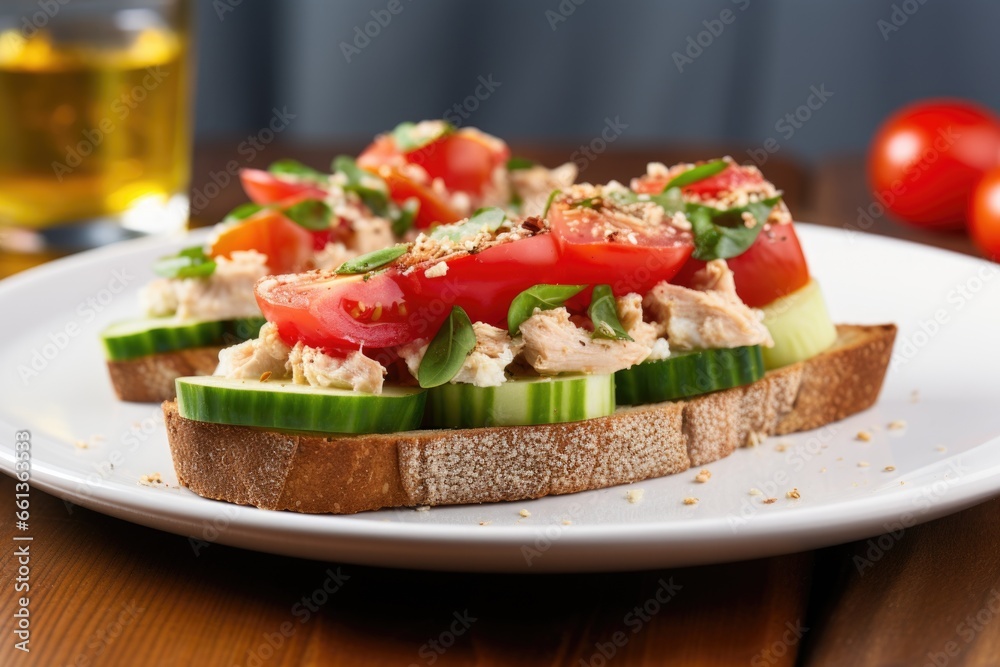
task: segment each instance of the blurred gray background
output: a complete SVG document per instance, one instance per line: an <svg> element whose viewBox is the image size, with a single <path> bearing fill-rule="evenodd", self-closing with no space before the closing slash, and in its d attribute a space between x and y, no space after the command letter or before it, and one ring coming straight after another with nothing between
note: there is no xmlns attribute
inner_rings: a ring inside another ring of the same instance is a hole
<svg viewBox="0 0 1000 667"><path fill-rule="evenodd" d="M933 96L959 96L1000 109L1000 90L995 72L1000 58L1000 2L993 0L714 0L675 2L628 0L511 0L488 2L450 0L200 0L197 129L199 138L233 137L265 127L275 106L296 115L287 136L294 141L360 142L405 120L452 116L510 140L586 141L600 134L608 118L620 120L622 146L702 141L736 142L753 148L774 137L783 155L815 160L826 155L863 150L880 120L907 101Z"/></svg>

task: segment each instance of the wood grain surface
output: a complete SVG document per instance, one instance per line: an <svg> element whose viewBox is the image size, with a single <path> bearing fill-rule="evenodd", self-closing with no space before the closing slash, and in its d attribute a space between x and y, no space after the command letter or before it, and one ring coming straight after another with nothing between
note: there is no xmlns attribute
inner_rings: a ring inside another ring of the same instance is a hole
<svg viewBox="0 0 1000 667"><path fill-rule="evenodd" d="M196 552L187 539L135 525L80 508L69 511L61 500L32 490L31 654L15 651L11 627L17 566L13 556L13 522L7 512L0 523L2 626L0 665L485 665L610 665L891 666L1000 666L1000 499L904 532L813 552L724 565L622 574L522 576L429 573L307 561L212 545ZM843 227L857 224L857 207L870 205L859 158L843 158L807 171L790 161L770 161L765 170L784 189L797 218ZM606 153L583 173L594 181L640 174L647 160L699 159L738 150L706 146ZM877 215L865 231L916 240L970 253L973 246L962 236L921 235ZM203 148L197 155L195 190L203 188L212 171L225 165L238 142ZM238 186L229 186L201 209L202 220L215 220L241 200ZM257 159L262 164L290 154L322 167L334 150L275 148ZM527 148L516 152L552 163L569 158L574 148ZM13 480L0 475L0 498L13 498Z"/></svg>

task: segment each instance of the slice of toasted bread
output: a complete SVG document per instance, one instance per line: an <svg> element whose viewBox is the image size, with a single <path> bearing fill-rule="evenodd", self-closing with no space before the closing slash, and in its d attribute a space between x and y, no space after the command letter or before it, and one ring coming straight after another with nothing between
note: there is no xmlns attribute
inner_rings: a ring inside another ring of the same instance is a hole
<svg viewBox="0 0 1000 667"><path fill-rule="evenodd" d="M870 407L878 396L890 358L897 327L841 325L834 346L810 360L770 372L754 384L683 401L620 408L612 416L564 424L323 437L193 421L181 417L173 401L163 405L175 469L182 485L205 497L266 508L313 513L349 513L395 506L440 505L519 500L600 488L676 473L728 456L739 446L758 443L765 436L814 428Z"/></svg>
<svg viewBox="0 0 1000 667"><path fill-rule="evenodd" d="M207 346L145 356L123 361L107 360L107 365L112 385L118 398L123 401L140 402L160 402L173 399L176 395L175 380L179 377L198 375L211 375L218 364L218 355L223 346Z"/></svg>

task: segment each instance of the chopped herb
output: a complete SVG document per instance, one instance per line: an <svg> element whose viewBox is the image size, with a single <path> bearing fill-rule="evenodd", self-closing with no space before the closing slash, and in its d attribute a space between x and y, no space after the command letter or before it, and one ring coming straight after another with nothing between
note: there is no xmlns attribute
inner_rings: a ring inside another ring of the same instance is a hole
<svg viewBox="0 0 1000 667"><path fill-rule="evenodd" d="M760 202L755 202L742 207L720 210L696 204L688 204L686 214L692 226L695 244L694 258L705 261L735 257L743 253L753 244L763 227L772 209L780 200L780 195ZM755 224L748 228L743 217L743 213L748 213L753 217Z"/></svg>
<svg viewBox="0 0 1000 667"><path fill-rule="evenodd" d="M468 356L476 346L476 336L469 317L461 307L454 306L448 317L429 344L418 369L417 376L419 384L422 388L436 387L450 381L458 373Z"/></svg>
<svg viewBox="0 0 1000 667"><path fill-rule="evenodd" d="M539 284L521 292L515 297L508 310L508 329L511 336L518 335L522 323L532 316L536 308L542 310L551 310L563 306L565 301L579 293L588 286L584 285L561 285Z"/></svg>
<svg viewBox="0 0 1000 667"><path fill-rule="evenodd" d="M663 188L663 193L672 188L681 188L706 179L723 171L727 168L728 164L725 160L717 160L696 166L683 172L669 181Z"/></svg>
<svg viewBox="0 0 1000 667"><path fill-rule="evenodd" d="M291 206L284 210L284 214L290 219L310 231L322 231L330 228L330 224L333 213L329 205L322 201L314 199L307 199Z"/></svg>
<svg viewBox="0 0 1000 667"><path fill-rule="evenodd" d="M238 206L227 214L223 220L223 222L233 222L245 220L247 218L264 209L264 207L258 204L251 202L247 202Z"/></svg>
<svg viewBox="0 0 1000 667"><path fill-rule="evenodd" d="M397 237L401 237L413 227L416 216L419 212L420 206L420 201L415 197L410 197L403 204L391 212L390 218L392 230Z"/></svg>
<svg viewBox="0 0 1000 667"><path fill-rule="evenodd" d="M268 167L268 171L274 175L285 176L291 176L299 179L306 180L317 183L326 183L328 179L327 175L300 162L292 159L283 159L273 163Z"/></svg>
<svg viewBox="0 0 1000 667"><path fill-rule="evenodd" d="M543 218L546 217L553 202L558 195L561 194L561 190L555 190L550 193L547 199L542 215Z"/></svg>
<svg viewBox="0 0 1000 667"><path fill-rule="evenodd" d="M431 239L442 240L448 239L457 242L469 237L474 237L485 229L491 233L496 232L506 219L506 214L500 207L478 209L466 222L437 226L429 235Z"/></svg>
<svg viewBox="0 0 1000 667"><path fill-rule="evenodd" d="M386 248L380 249L347 261L338 268L336 273L341 274L357 274L364 273L383 266L392 262L406 253L408 249L407 244L399 244Z"/></svg>
<svg viewBox="0 0 1000 667"><path fill-rule="evenodd" d="M410 122L405 122L398 124L391 133L397 149L405 153L417 150L454 131L454 126L445 121L440 121L440 131L435 134L428 134L417 131L417 124Z"/></svg>
<svg viewBox="0 0 1000 667"><path fill-rule="evenodd" d="M632 341L631 337L624 329L618 317L616 304L610 285L596 285L593 291L590 305L588 309L588 315L594 324L593 338L618 339Z"/></svg>
<svg viewBox="0 0 1000 667"><path fill-rule="evenodd" d="M347 177L347 183L344 187L345 191L355 192L372 212L380 216L387 216L390 204L388 187L384 180L358 167L354 159L349 156L342 155L335 158L332 165L334 171L342 173Z"/></svg>
<svg viewBox="0 0 1000 667"><path fill-rule="evenodd" d="M536 163L532 160L520 157L511 157L506 164L507 171L525 170L534 167Z"/></svg>
<svg viewBox="0 0 1000 667"><path fill-rule="evenodd" d="M154 264L153 269L156 274L166 278L204 278L209 276L216 270L216 262L206 254L202 246L194 246L180 250L176 255L161 258Z"/></svg>

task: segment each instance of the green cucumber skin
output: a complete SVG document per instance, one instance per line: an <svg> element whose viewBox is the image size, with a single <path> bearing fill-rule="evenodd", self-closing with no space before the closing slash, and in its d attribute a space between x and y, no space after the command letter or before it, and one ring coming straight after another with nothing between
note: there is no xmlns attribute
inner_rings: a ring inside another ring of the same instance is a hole
<svg viewBox="0 0 1000 667"><path fill-rule="evenodd" d="M287 391L282 383L274 382L266 389L240 389L240 382L218 378L179 378L176 383L178 411L182 417L196 421L263 428L273 430L341 434L389 433L419 429L423 417L426 400L426 392L413 392L404 396L391 396L364 394L343 390Z"/></svg>
<svg viewBox="0 0 1000 667"><path fill-rule="evenodd" d="M265 320L257 317L222 321L207 321L177 324L166 318L161 324L155 319L147 320L150 327L119 335L114 335L114 328L122 326L129 326L129 321L110 326L101 336L107 359L117 361L124 361L151 355L207 346L235 344L256 337Z"/></svg>
<svg viewBox="0 0 1000 667"><path fill-rule="evenodd" d="M760 346L748 346L739 348L709 350L677 354L663 360L644 362L615 374L616 402L622 405L636 405L682 399L752 383L763 377L765 370Z"/></svg>
<svg viewBox="0 0 1000 667"><path fill-rule="evenodd" d="M514 426L548 424L571 422L611 415L615 410L614 377L609 376L578 376L526 381L511 380L497 387L481 387L460 383L442 385L429 390L425 423L432 428L474 428L490 426Z"/></svg>

